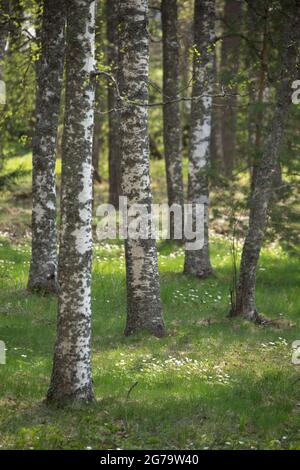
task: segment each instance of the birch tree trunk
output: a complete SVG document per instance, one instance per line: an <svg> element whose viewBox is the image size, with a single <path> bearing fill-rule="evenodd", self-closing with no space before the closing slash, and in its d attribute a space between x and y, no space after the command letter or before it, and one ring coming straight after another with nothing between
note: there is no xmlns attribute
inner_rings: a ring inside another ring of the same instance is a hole
<svg viewBox="0 0 300 470"><path fill-rule="evenodd" d="M120 83L123 102L120 133L121 137L122 192L128 199L128 210L132 210L133 204L143 204L150 215L152 198L150 183L148 130L148 76L149 54L147 26L148 22L148 0L127 0L120 3L120 64L121 78ZM129 335L139 330L146 330L157 336L165 335L165 328L162 316L156 244L153 238L144 239L140 236L135 239L129 235L125 243L127 285L127 320L125 334Z"/></svg>
<svg viewBox="0 0 300 470"><path fill-rule="evenodd" d="M95 1L87 0L73 0L68 4L67 20L66 87L65 117L62 150L62 192L61 209L62 213L59 261L59 292L57 338L55 347L52 377L47 397L49 401L91 401L93 397L90 358L91 324L91 274L92 252L92 154L94 107L94 85L91 79L91 73L94 69L95 15Z"/></svg>
<svg viewBox="0 0 300 470"><path fill-rule="evenodd" d="M195 215L195 204L204 204L204 241L203 248L198 250L185 250L185 257L184 272L202 278L209 276L212 272L209 251L209 235L208 231L209 213L208 171L210 162L210 148L212 101L212 93L214 81L214 24L215 20L214 7L214 0L196 0L194 14L194 45L193 78L191 115L189 161L188 198L188 202L193 205L193 219Z"/></svg>
<svg viewBox="0 0 300 470"><path fill-rule="evenodd" d="M108 109L113 111L109 112L108 116L109 122L109 133L108 137L109 155L109 203L113 205L117 209L119 206L119 198L121 191L120 148L119 138L120 126L120 118L119 113L116 109L118 104L116 90L113 84L110 82L108 89ZM118 23L119 25L118 11L120 0L107 0L106 6L107 28L107 38L108 42L107 53L107 62L111 69L111 73L118 82L118 64L119 60L118 55Z"/></svg>
<svg viewBox="0 0 300 470"><path fill-rule="evenodd" d="M288 115L288 111L291 100L291 83L296 78L296 62L299 53L300 35L300 5L296 2L290 2L289 6L294 4L289 16L287 7L281 2L285 13L282 17L285 22L281 43L283 47L281 57L279 82L276 92L276 101L270 130L266 139L261 159L258 167L251 199L248 231L244 244L242 254L236 303L232 308L231 315L242 315L252 321L261 321L256 307L255 298L256 276L257 266L264 235L266 230L269 202L272 195L274 176L278 162L278 153L283 139L284 131Z"/></svg>
<svg viewBox="0 0 300 470"><path fill-rule="evenodd" d="M162 12L163 52L163 99L164 103L163 110L164 147L167 181L168 202L169 206L176 204L183 207L183 187L182 164L182 136L179 97L179 47L177 33L177 0L162 0L161 8ZM170 228L170 238L174 239L174 222L173 213L171 213Z"/></svg>
<svg viewBox="0 0 300 470"><path fill-rule="evenodd" d="M45 292L57 292L57 250L56 227L56 185L55 176L56 144L61 92L61 87L63 71L65 40L64 30L65 26L65 9L64 2L57 0L44 0L42 24L40 35L41 41L41 54L36 66L37 82L36 107L36 124L32 147L32 247L28 286L28 290L41 290Z"/></svg>

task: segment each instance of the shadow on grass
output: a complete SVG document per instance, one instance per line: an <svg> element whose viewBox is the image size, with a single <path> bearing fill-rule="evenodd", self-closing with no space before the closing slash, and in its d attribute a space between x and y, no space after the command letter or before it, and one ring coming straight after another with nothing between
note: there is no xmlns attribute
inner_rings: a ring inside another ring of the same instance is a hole
<svg viewBox="0 0 300 470"><path fill-rule="evenodd" d="M7 419L2 419L1 432L14 447L21 448L84 448L88 446L95 448L138 448L149 449L154 448L173 449L184 449L189 447L200 448L206 445L215 448L226 448L226 442L230 441L233 448L238 446L237 442L243 440L246 449L250 442L260 448L269 448L273 440L280 440L285 433L286 440L282 445L288 445L297 440L299 423L299 414L294 411L297 398L297 392L287 371L265 371L262 375L240 372L237 382L226 386L205 384L199 379L190 387L169 379L168 383L141 383L129 400L120 394L123 390L119 388L119 395L105 395L96 404L89 407L60 409L50 408L40 402L19 405L7 403ZM101 384L96 384L96 391L101 397ZM178 394L179 387L182 387L182 393Z"/></svg>

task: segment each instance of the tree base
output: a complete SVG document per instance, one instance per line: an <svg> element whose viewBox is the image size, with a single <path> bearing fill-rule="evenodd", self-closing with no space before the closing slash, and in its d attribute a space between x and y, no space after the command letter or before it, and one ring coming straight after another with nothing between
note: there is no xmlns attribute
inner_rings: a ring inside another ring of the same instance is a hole
<svg viewBox="0 0 300 470"><path fill-rule="evenodd" d="M183 274L186 275L191 275L198 278L199 279L205 279L211 277L214 273L213 269L211 267L204 270L198 270L188 266L185 266L184 269Z"/></svg>
<svg viewBox="0 0 300 470"><path fill-rule="evenodd" d="M259 314L257 310L249 309L247 310L242 308L238 308L234 307L229 312L228 317L233 318L237 317L241 317L247 320L260 325L264 325L270 323L270 322L271 321Z"/></svg>
<svg viewBox="0 0 300 470"><path fill-rule="evenodd" d="M158 338L167 336L167 332L165 327L163 323L162 324L150 325L127 325L123 334L127 337L139 332L147 332Z"/></svg>
<svg viewBox="0 0 300 470"><path fill-rule="evenodd" d="M77 405L84 404L90 404L95 402L95 397L93 392L92 387L89 387L84 390L80 390L69 394L55 388L50 387L45 402L48 405L59 407L64 407Z"/></svg>

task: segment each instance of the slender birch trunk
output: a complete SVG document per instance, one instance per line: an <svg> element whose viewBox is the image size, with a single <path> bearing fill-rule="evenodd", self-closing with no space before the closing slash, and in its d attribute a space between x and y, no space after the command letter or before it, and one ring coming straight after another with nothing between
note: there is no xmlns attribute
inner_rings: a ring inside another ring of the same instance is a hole
<svg viewBox="0 0 300 470"><path fill-rule="evenodd" d="M109 112L108 116L109 122L109 133L108 137L109 155L109 203L113 205L117 209L119 206L119 197L121 193L120 146L119 142L120 122L119 112L116 111L117 105L117 95L116 90L111 82L108 91L108 109L113 111ZM108 42L107 53L107 62L111 69L111 73L118 82L118 64L119 60L118 55L118 25L119 23L118 12L120 0L107 0L106 6L107 28L107 38Z"/></svg>
<svg viewBox="0 0 300 470"><path fill-rule="evenodd" d="M123 103L120 133L121 137L122 187L123 195L128 198L128 211L132 210L134 204L143 204L150 215L152 198L150 183L148 130L148 80L149 52L147 27L148 23L148 0L127 0L120 3L120 65L121 77L120 84ZM140 236L135 239L129 234L125 244L127 284L127 320L125 334L129 335L139 330L147 330L157 336L165 335L165 328L162 316L156 244L153 238L144 239ZM129 224L135 218L129 216Z"/></svg>
<svg viewBox="0 0 300 470"><path fill-rule="evenodd" d="M208 229L209 215L209 202L208 173L210 161L210 147L212 104L212 93L214 81L214 24L215 20L214 7L214 0L196 0L194 14L194 45L193 78L190 136L189 161L188 202L194 206L202 203L204 207L204 243L201 250L185 250L185 259L184 272L202 278L209 276L212 271L209 253L209 233ZM193 218L196 213L193 209Z"/></svg>
<svg viewBox="0 0 300 470"><path fill-rule="evenodd" d="M296 63L298 56L300 41L300 4L292 1L289 5L294 4L292 11L288 10L282 2L285 13L282 17L285 23L281 41L283 48L281 55L279 82L276 92L276 101L270 130L266 139L261 159L256 174L251 200L248 232L244 244L242 254L236 303L230 312L232 316L241 315L252 321L261 321L255 304L256 272L261 248L267 224L268 209L274 182L274 175L278 162L278 154L283 139L291 98L291 83L296 77Z"/></svg>
<svg viewBox="0 0 300 470"><path fill-rule="evenodd" d="M94 69L95 17L95 1L87 0L72 0L68 5L67 20L66 87L65 117L62 149L62 192L61 209L62 213L59 261L59 292L57 338L55 347L52 377L47 397L49 401L91 401L93 396L90 359L91 323L91 278L92 256L92 156L94 105L94 85L91 79L91 73Z"/></svg>
<svg viewBox="0 0 300 470"><path fill-rule="evenodd" d="M44 0L42 24L40 33L41 43L40 58L37 63L36 69L37 79L36 110L36 124L32 152L32 249L28 285L28 290L41 290L45 292L57 292L57 250L56 227L56 186L55 175L56 145L64 59L65 37L64 33L65 25L65 9L64 2L57 0Z"/></svg>
<svg viewBox="0 0 300 470"><path fill-rule="evenodd" d="M162 0L161 8L162 12L163 52L163 99L164 103L163 110L164 149L166 169L168 201L169 206L176 204L183 207L183 187L182 164L182 135L179 96L179 47L177 33L177 0ZM171 213L170 228L170 238L174 239L174 222L173 213Z"/></svg>

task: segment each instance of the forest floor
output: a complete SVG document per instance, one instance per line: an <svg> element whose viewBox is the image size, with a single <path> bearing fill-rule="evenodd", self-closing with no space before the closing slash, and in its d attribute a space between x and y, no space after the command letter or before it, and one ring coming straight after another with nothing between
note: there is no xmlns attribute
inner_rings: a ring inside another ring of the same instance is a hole
<svg viewBox="0 0 300 470"><path fill-rule="evenodd" d="M0 448L45 449L300 449L300 366L292 364L292 342L300 339L300 270L299 261L283 252L276 244L264 247L258 271L257 302L261 314L278 321L270 326L258 326L239 319L228 319L229 293L232 275L231 243L225 236L214 234L211 241L211 252L215 275L203 282L183 275L183 249L178 246L162 242L159 247L159 259L163 308L169 335L161 340L142 334L128 338L123 337L126 310L124 256L123 247L118 243L96 243L94 249L93 275L93 377L97 401L93 406L63 409L49 408L43 402L49 384L56 323L56 297L26 293L26 285L30 256L29 224L30 216L30 199L26 194L30 183L27 177L19 186L18 191L2 196L0 219L0 339L6 343L7 363L0 366Z"/></svg>

